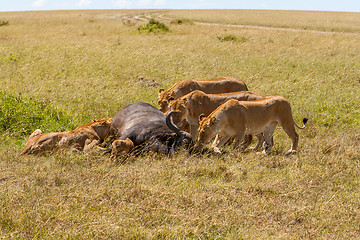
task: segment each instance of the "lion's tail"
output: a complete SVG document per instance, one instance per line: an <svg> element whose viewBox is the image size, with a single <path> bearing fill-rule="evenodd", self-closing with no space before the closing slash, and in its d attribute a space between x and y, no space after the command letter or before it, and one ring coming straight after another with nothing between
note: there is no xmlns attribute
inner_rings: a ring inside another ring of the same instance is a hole
<svg viewBox="0 0 360 240"><path fill-rule="evenodd" d="M304 129L305 128L308 121L308 118L303 118L303 126L301 127L297 125L295 121L294 120L294 124L297 128L301 129Z"/></svg>

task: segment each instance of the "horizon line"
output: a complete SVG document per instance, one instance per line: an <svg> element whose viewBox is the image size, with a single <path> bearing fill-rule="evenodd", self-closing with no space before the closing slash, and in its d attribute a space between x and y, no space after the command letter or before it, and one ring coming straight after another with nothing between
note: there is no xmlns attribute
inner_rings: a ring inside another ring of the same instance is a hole
<svg viewBox="0 0 360 240"><path fill-rule="evenodd" d="M76 9L44 9L22 10L0 10L0 13L15 12L36 12L57 11L107 11L120 10L118 11L127 10L190 10L188 11L196 10L194 11L203 10L234 10L255 11L290 11L311 12L324 12L345 13L360 13L360 11L330 10L313 10L291 9L271 9L253 8L246 9L248 8L241 9L243 8L122 8L94 8L82 9L78 9L74 8Z"/></svg>

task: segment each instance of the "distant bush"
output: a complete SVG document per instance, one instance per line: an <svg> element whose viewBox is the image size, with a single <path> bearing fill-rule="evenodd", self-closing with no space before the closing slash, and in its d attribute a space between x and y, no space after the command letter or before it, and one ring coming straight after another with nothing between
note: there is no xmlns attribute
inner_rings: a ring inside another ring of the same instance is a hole
<svg viewBox="0 0 360 240"><path fill-rule="evenodd" d="M232 41L237 42L243 42L247 41L247 38L243 36L241 36L239 37L231 34L227 34L227 35L220 37L217 38L222 42Z"/></svg>
<svg viewBox="0 0 360 240"><path fill-rule="evenodd" d="M20 96L16 96L0 91L0 132L4 132L13 134L18 137L29 135L36 129L40 128L43 132L56 131L65 131L67 127L76 127L74 126L69 126L73 122L71 115L66 113L61 110L56 108L45 102L41 102L30 99L25 99Z"/></svg>
<svg viewBox="0 0 360 240"><path fill-rule="evenodd" d="M142 26L138 28L138 31L141 32L147 32L151 33L162 32L168 32L169 30L169 28L163 23L154 19L150 19L149 22Z"/></svg>
<svg viewBox="0 0 360 240"><path fill-rule="evenodd" d="M0 20L0 26L8 26L9 24L9 22L7 21L2 20L1 22Z"/></svg>
<svg viewBox="0 0 360 240"><path fill-rule="evenodd" d="M176 24L180 25L185 24L193 24L193 22L191 20L187 19L175 19L171 21L170 24Z"/></svg>
<svg viewBox="0 0 360 240"><path fill-rule="evenodd" d="M122 23L127 26L132 26L137 25L135 24L139 21L137 19L133 20L135 19L122 19Z"/></svg>

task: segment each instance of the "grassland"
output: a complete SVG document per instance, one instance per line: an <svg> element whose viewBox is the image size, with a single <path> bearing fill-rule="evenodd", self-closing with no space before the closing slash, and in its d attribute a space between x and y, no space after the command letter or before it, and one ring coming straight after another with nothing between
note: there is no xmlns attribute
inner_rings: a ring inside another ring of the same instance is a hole
<svg viewBox="0 0 360 240"><path fill-rule="evenodd" d="M246 10L248 11L240 10L207 10L187 11L182 11L164 13L169 16L179 18L189 18L195 21L209 23L232 24L256 26L277 27L285 29L290 28L321 31L336 32L360 32L360 20L359 13L337 12L325 12L303 11L279 11L257 10Z"/></svg>
<svg viewBox="0 0 360 240"><path fill-rule="evenodd" d="M157 14L157 10L77 11L0 13L0 20L10 23L0 27L0 102L0 203L0 238L9 239L110 239L358 239L360 232L360 169L360 109L360 31L359 27L360 13L335 13L259 11L160 11L164 16L204 22L309 29L330 32L324 33L192 24L175 25L161 18L170 28L168 33L154 34L139 33L137 29L146 22L139 21L134 26L118 20L123 16ZM223 76L242 78L251 90L264 95L283 95L291 102L295 120L299 123L304 116L310 119L307 129L300 131L300 147L297 155L284 158L283 154L290 146L290 141L281 129L276 129L274 153L270 156L262 156L250 151L243 153L229 149L222 157L213 154L188 156L182 152L171 158L150 152L121 164L95 152L87 154L67 152L36 157L19 155L29 134L38 127L46 131L65 131L98 117L112 117L123 106L136 101L146 101L156 106L158 88L168 88L177 81L188 78L199 79L215 78ZM220 41L226 34L238 37L242 41Z"/></svg>

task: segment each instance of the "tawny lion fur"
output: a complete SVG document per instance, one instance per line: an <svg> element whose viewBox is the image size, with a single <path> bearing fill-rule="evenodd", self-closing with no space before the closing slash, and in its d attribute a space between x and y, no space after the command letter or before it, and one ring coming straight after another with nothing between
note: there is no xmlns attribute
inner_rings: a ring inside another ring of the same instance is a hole
<svg viewBox="0 0 360 240"><path fill-rule="evenodd" d="M112 149L111 154L111 158L115 158L128 153L134 148L134 143L128 138L127 138L123 140L116 139L118 140L113 141L111 149Z"/></svg>
<svg viewBox="0 0 360 240"><path fill-rule="evenodd" d="M101 118L90 123L78 126L77 128L71 131L63 132L44 133L39 129L35 130L29 137L25 145L25 147L21 155L30 154L40 154L46 152L55 151L62 148L73 147L78 150L83 151L87 151L96 145L102 142L108 135L110 131L111 118Z"/></svg>
<svg viewBox="0 0 360 240"><path fill-rule="evenodd" d="M170 99L176 99L182 96L195 90L200 90L206 93L211 93L213 94L218 93L222 93L240 91L247 91L248 89L245 83L239 79L233 78L225 77L223 78L214 79L206 80L191 80L191 79L180 81L174 84L169 90L165 91L164 89L160 89L158 99L159 106L159 110L166 114L169 111L168 106Z"/></svg>
<svg viewBox="0 0 360 240"><path fill-rule="evenodd" d="M202 118L200 122L200 126L198 130L198 137L195 145L195 149L200 150L208 142L215 137L214 142L212 146L215 152L221 153L218 147L225 143L231 137L235 137L243 140L245 135L256 135L260 133L264 133L265 143L264 154L270 153L273 144L272 137L277 124L281 126L292 141L291 149L285 155L295 153L298 145L299 136L295 130L295 126L301 129L305 128L307 122L307 118L303 119L303 126L299 127L295 122L292 115L290 104L284 97L278 96L271 96L263 99L252 101L246 101L230 100L220 106L207 117ZM246 141L244 141L242 148L244 149L250 144Z"/></svg>
<svg viewBox="0 0 360 240"><path fill-rule="evenodd" d="M207 94L202 91L196 90L177 99L170 101L169 106L170 110L178 112L173 117L173 121L181 130L186 131L186 125L190 125L190 133L195 141L197 136L199 124L199 118L201 114L207 116L212 112L218 107L229 100L234 99L241 101L250 101L265 98L259 94L253 92L245 91L233 92L229 93L213 94Z"/></svg>

